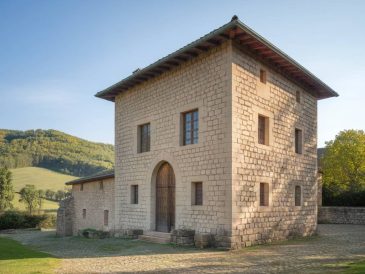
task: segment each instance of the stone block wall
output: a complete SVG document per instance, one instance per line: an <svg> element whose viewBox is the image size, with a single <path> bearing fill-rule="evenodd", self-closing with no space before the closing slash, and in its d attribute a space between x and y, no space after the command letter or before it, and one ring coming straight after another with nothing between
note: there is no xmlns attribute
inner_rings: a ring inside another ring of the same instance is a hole
<svg viewBox="0 0 365 274"><path fill-rule="evenodd" d="M105 231L114 231L114 179L112 178L102 180L103 185L101 189L100 184L100 180L89 182L83 184L83 190L81 190L81 184L76 184L72 186L72 194L74 201L75 221L73 227L73 235L77 235L79 230L89 228ZM109 210L108 225L104 225L104 210ZM86 209L86 214L85 219L83 216L83 209Z"/></svg>
<svg viewBox="0 0 365 274"><path fill-rule="evenodd" d="M176 180L176 190L175 229L192 229L200 233L225 234L231 230L231 166L230 145L231 139L230 88L229 60L230 44L226 43L172 70L118 95L115 100L116 156L115 180L116 229L132 229L155 230L155 200L154 177L160 165L165 161L171 165L174 171ZM182 113L198 108L199 114L199 139L198 144L181 146L182 137L181 122ZM150 122L151 132L151 151L143 153L137 153L137 135L138 125ZM192 182L203 182L203 205L192 205ZM131 185L139 185L139 204L131 204Z"/></svg>
<svg viewBox="0 0 365 274"><path fill-rule="evenodd" d="M318 208L318 223L337 224L348 224L365 225L365 207L322 207L324 206Z"/></svg>
<svg viewBox="0 0 365 274"><path fill-rule="evenodd" d="M296 235L310 235L315 231L317 222L317 100L302 87L260 63L239 47L228 42L172 70L118 95L115 100L116 156L115 181L115 229L132 229L155 230L154 175L162 162L169 162L174 170L176 179L176 198L175 229L194 229L197 235L202 234L214 235L215 246L235 248L283 239ZM199 144L181 146L181 113L194 109L199 109ZM138 126L150 122L151 132L151 151L144 153L137 152ZM269 146L259 145L257 141L257 119L259 113L270 118ZM193 206L191 199L191 184L198 181L203 182L203 206ZM270 204L265 208L259 206L259 185L262 181L269 184ZM296 154L294 150L294 139L295 127L303 131L303 154ZM139 204L131 204L131 185L139 185ZM294 206L294 189L298 184L301 188L301 206ZM267 84L259 82L259 72L263 67L267 72ZM296 91L300 91L301 103L296 102Z"/></svg>
<svg viewBox="0 0 365 274"><path fill-rule="evenodd" d="M75 216L74 199L72 196L61 201L60 204L59 208L57 212L56 235L61 237L68 236L72 236L73 234L73 229L75 220Z"/></svg>
<svg viewBox="0 0 365 274"><path fill-rule="evenodd" d="M310 235L315 231L317 220L317 181L316 176L317 168L316 164L317 130L317 100L301 87L257 61L236 44L232 52L232 125L232 242L232 247L236 248L288 238L292 235ZM268 117L269 121L269 145L258 145L258 114ZM259 183L269 183L269 206L261 207L259 203ZM301 129L303 133L303 154L295 153L294 141L295 137L295 128ZM294 206L294 189L297 184L302 188L302 206ZM264 69L268 75L266 84L260 82L260 69ZM301 99L300 104L296 102L296 91L300 92Z"/></svg>

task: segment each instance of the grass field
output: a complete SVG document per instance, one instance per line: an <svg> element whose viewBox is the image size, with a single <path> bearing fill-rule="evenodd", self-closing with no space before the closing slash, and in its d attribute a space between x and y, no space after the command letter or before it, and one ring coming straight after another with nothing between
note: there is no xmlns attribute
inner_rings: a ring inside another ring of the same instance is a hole
<svg viewBox="0 0 365 274"><path fill-rule="evenodd" d="M43 198L42 210L47 211L54 212L58 209L59 205L58 202L51 201L44 199ZM22 211L27 211L27 209L25 203L19 202L20 196L20 195L16 193L12 203L15 209Z"/></svg>
<svg viewBox="0 0 365 274"><path fill-rule="evenodd" d="M13 178L13 183L15 191L18 191L27 184L35 185L37 189L50 189L55 191L60 190L64 190L65 186L65 182L78 178L76 177L67 175L55 172L47 169L35 167L25 167L23 168L19 168L11 170Z"/></svg>
<svg viewBox="0 0 365 274"><path fill-rule="evenodd" d="M54 269L60 264L60 260L48 254L43 252L35 251L25 246L14 240L5 238L0 238L0 274L11 273L54 273Z"/></svg>
<svg viewBox="0 0 365 274"><path fill-rule="evenodd" d="M12 169L13 182L14 190L19 191L23 187L28 184L33 185L38 189L44 190L49 189L56 191L65 189L65 182L72 180L77 178L77 177L66 175L52 171L43 168L33 167L26 167L24 168ZM43 200L42 210L49 211L55 211L58 207L58 202L48 201L50 200ZM25 204L20 202L19 201L19 194L15 194L15 196L12 202L15 209L23 211L26 210Z"/></svg>

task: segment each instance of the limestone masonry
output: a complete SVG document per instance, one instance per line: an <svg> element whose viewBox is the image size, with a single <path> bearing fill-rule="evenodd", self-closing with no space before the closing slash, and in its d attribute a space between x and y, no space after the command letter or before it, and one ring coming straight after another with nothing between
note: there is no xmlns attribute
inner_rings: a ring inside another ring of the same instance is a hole
<svg viewBox="0 0 365 274"><path fill-rule="evenodd" d="M142 70L100 93L96 96L115 102L115 178L72 184L74 219L72 231L75 235L80 229L93 228L125 236L131 231L142 231L145 235L151 231L172 232L174 242L194 243L198 246L210 245L231 248L238 248L287 238L296 235L311 235L317 228L317 100L338 95L326 85L268 42L234 18L230 23ZM178 236L192 235L193 240L182 240ZM108 224L105 226L105 210L109 211Z"/></svg>

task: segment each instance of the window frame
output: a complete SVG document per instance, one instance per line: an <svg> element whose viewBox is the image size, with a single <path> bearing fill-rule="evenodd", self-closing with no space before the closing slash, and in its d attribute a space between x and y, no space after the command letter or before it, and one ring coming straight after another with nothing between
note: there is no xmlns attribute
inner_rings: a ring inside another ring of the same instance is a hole
<svg viewBox="0 0 365 274"><path fill-rule="evenodd" d="M204 202L204 193L203 182L201 181L194 181L196 182L192 182L192 205L195 206L202 206ZM198 194L198 188L200 192L200 195L196 195Z"/></svg>
<svg viewBox="0 0 365 274"><path fill-rule="evenodd" d="M133 184L135 185L131 185L130 195L131 199L130 200L131 204L139 204L139 185L137 184Z"/></svg>
<svg viewBox="0 0 365 274"><path fill-rule="evenodd" d="M261 68L259 72L259 77L260 81L262 84L266 84L267 82L267 71L265 69Z"/></svg>
<svg viewBox="0 0 365 274"><path fill-rule="evenodd" d="M303 200L302 195L302 186L300 185L295 185L294 188L294 205L295 207L299 207L302 206L303 201L301 200ZM297 193L297 189L299 189L299 193ZM297 198L298 200L299 198L299 203L296 202L298 202Z"/></svg>
<svg viewBox="0 0 365 274"><path fill-rule="evenodd" d="M149 122L147 123L146 123L138 125L138 153L145 153L150 151L151 149L151 123ZM147 134L145 131L145 127L147 127Z"/></svg>
<svg viewBox="0 0 365 274"><path fill-rule="evenodd" d="M270 145L270 135L269 128L270 118L266 116L259 113L258 115L257 122L258 123L257 128L257 136L258 144L268 146ZM264 121L263 136L263 141L262 143L262 138L261 121Z"/></svg>
<svg viewBox="0 0 365 274"><path fill-rule="evenodd" d="M264 207L266 208L270 206L270 187L269 183L265 182L260 182L259 185L259 205L260 207ZM267 196L264 195L267 194Z"/></svg>
<svg viewBox="0 0 365 274"><path fill-rule="evenodd" d="M303 153L304 148L303 139L303 130L299 128L295 128L294 137L294 150L297 155L302 155Z"/></svg>
<svg viewBox="0 0 365 274"><path fill-rule="evenodd" d="M199 109L192 109L194 110L187 111L182 113L183 138L183 143L182 141L183 146L190 145L194 145L199 143ZM191 115L190 122L191 126L190 133L190 141L188 144L187 141L186 135L187 131L186 129L187 125L187 116L190 115ZM196 128L196 135L197 133L196 139L197 140L195 143L194 132ZM197 113L197 117L195 120L194 113Z"/></svg>

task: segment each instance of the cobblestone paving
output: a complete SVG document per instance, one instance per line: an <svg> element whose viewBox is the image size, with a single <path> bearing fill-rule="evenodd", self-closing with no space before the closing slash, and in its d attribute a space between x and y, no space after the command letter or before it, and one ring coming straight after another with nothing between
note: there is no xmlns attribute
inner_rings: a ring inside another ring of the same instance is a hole
<svg viewBox="0 0 365 274"><path fill-rule="evenodd" d="M122 240L116 239L90 240L76 237L56 238L53 232L22 231L8 236L41 250L55 255L64 259L58 273L133 273L137 272L148 273L299 273L333 273L340 272L341 268L335 266L341 263L360 260L365 260L365 226L355 225L318 225L318 235L309 239L300 239L269 245L256 246L237 251L200 250L189 248L179 248L169 245L163 245L147 243L136 240Z"/></svg>

